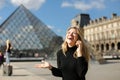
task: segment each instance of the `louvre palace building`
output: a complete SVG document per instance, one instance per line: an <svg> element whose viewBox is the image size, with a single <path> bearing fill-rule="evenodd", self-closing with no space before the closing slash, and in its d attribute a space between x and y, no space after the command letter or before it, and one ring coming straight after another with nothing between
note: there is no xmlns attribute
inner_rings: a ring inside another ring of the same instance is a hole
<svg viewBox="0 0 120 80"><path fill-rule="evenodd" d="M50 56L50 55L58 50L60 46L63 41L62 37L58 36L39 19L34 15L26 8L22 5L21 5L0 25L0 50L4 52L3 53L5 52L6 40L8 40L9 39L12 45L12 47L11 56L16 57L29 57L42 56L46 55Z"/></svg>
<svg viewBox="0 0 120 80"><path fill-rule="evenodd" d="M80 27L82 29L84 36L85 39L88 43L89 44L94 48L95 52L95 54L106 55L120 55L120 16L117 16L117 14L113 13L110 19L106 19L108 18L104 16L100 18L93 20L91 20L89 15L87 14L80 14L76 16L75 17L72 21L72 25L78 25L78 27ZM74 22L77 21L76 23Z"/></svg>

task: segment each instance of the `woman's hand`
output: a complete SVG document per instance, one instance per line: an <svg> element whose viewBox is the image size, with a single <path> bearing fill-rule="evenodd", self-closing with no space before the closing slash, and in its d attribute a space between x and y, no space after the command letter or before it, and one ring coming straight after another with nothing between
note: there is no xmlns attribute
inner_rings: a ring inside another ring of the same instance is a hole
<svg viewBox="0 0 120 80"><path fill-rule="evenodd" d="M82 42L79 40L76 42L77 48L76 52L77 50L77 55L76 53L77 57L81 57L82 55Z"/></svg>
<svg viewBox="0 0 120 80"><path fill-rule="evenodd" d="M45 68L52 69L52 67L48 62L44 61L41 62L43 63L37 64L34 66L37 68Z"/></svg>

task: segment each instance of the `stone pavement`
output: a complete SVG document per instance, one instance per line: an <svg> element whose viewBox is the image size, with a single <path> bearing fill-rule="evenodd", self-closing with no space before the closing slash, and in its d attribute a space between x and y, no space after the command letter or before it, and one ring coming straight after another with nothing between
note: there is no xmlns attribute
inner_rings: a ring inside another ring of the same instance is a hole
<svg viewBox="0 0 120 80"><path fill-rule="evenodd" d="M120 60L109 60L109 62L108 60L106 64L97 65L99 64L91 64L89 67L88 74L87 72L86 80L120 80Z"/></svg>
<svg viewBox="0 0 120 80"><path fill-rule="evenodd" d="M3 73L1 69L0 71L0 80L46 80L44 78L40 77L39 77L28 71L17 66L13 64L12 67L13 65L13 72L12 76L3 76Z"/></svg>
<svg viewBox="0 0 120 80"><path fill-rule="evenodd" d="M2 68L1 66L0 73L0 80L62 80L61 78L52 76L51 72L49 71L51 70L45 69L39 69L34 67L34 65L39 63L41 62L11 62L11 64L13 67L13 72L12 76L3 76L2 73ZM86 80L119 80L120 78L120 60L115 60L117 61L108 61L108 63L106 64L102 64L102 65L95 63L94 62L89 65L89 69L87 74L86 76ZM57 63L54 61L49 61L52 65L56 66L55 64Z"/></svg>
<svg viewBox="0 0 120 80"><path fill-rule="evenodd" d="M10 76L3 76L3 70L2 72L3 68L4 67L1 67L0 72L0 80L63 80L60 78L52 76L51 71L47 69L39 69L34 67L36 63L37 64L41 62L11 62L11 64L13 67L13 74ZM54 62L51 63L56 64Z"/></svg>

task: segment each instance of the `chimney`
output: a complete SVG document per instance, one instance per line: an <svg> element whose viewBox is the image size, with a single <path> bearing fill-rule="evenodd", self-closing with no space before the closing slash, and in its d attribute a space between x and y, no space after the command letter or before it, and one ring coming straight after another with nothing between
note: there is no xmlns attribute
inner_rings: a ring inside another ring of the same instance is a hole
<svg viewBox="0 0 120 80"><path fill-rule="evenodd" d="M117 16L116 12L115 14L114 12L112 15L112 18L116 18Z"/></svg>
<svg viewBox="0 0 120 80"><path fill-rule="evenodd" d="M102 17L102 21L106 20L108 18L104 16Z"/></svg>

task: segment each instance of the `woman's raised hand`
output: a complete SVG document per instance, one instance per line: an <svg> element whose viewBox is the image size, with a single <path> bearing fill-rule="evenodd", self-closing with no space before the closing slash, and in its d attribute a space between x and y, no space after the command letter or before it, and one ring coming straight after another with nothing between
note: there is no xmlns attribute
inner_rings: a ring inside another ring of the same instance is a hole
<svg viewBox="0 0 120 80"><path fill-rule="evenodd" d="M50 65L51 64L45 61L42 61L40 64L36 64L35 67L38 68L47 68L51 69L53 67Z"/></svg>
<svg viewBox="0 0 120 80"><path fill-rule="evenodd" d="M76 52L77 50L77 55L76 53L77 57L81 57L82 55L82 42L79 40L76 42L77 48Z"/></svg>

